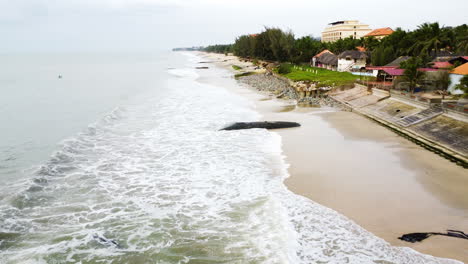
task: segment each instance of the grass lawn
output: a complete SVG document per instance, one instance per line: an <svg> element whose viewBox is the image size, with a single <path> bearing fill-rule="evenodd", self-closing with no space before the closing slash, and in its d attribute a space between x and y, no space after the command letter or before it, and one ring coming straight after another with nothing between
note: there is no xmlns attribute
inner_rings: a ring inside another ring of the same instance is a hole
<svg viewBox="0 0 468 264"><path fill-rule="evenodd" d="M287 74L282 75L294 81L309 81L316 82L320 84L319 86L337 86L354 83L356 79L359 79L359 76L352 74L348 72L340 72L328 70L321 68L316 68L304 66L300 67L305 70L291 68L291 72ZM306 71L311 69L313 72Z"/></svg>

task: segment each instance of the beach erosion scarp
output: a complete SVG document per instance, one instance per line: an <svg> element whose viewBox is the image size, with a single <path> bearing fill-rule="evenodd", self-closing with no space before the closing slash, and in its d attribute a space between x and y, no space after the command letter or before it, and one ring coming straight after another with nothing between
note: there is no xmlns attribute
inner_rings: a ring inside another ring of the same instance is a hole
<svg viewBox="0 0 468 264"><path fill-rule="evenodd" d="M289 168L289 177L284 182L290 190L343 214L361 226L395 246L410 247L420 252L440 257L451 258L468 262L466 251L468 243L461 239L442 237L434 237L419 243L412 244L396 239L403 234L422 231L444 231L448 229L468 230L468 196L466 189L468 182L465 169L434 153L426 150L362 115L348 111L339 111L341 107L345 110L352 107L335 102L328 105L325 99L320 104L322 108L306 107L297 107L297 100L292 96L284 95L280 101L275 88L285 85L284 81L274 76L261 74L240 78L239 82L246 87L234 91L252 99L265 120L279 120L301 122L301 129L289 129L275 131L282 137L283 149ZM242 66L244 71L254 71L256 66L232 56L202 53L203 58L231 71L233 75L240 71L232 69L231 64Z"/></svg>

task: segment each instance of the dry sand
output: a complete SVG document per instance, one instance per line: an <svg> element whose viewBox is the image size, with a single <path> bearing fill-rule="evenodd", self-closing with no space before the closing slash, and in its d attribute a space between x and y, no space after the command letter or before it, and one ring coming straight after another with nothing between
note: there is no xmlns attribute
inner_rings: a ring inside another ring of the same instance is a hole
<svg viewBox="0 0 468 264"><path fill-rule="evenodd" d="M437 155L422 148L362 116L351 112L341 112L331 109L295 108L289 103L272 99L248 89L231 86L231 89L255 102L256 108L267 120L296 121L303 125L299 128L279 130L275 132L282 136L283 149L289 168L290 177L284 182L290 190L341 213L354 221L364 228L394 245L410 247L420 252L440 257L451 258L468 263L468 240L446 237L436 236L415 244L396 239L403 234L415 232L444 232L447 228L468 232L468 174L466 170ZM209 55L209 59L221 61L218 65L230 68L232 64L246 66L233 56Z"/></svg>

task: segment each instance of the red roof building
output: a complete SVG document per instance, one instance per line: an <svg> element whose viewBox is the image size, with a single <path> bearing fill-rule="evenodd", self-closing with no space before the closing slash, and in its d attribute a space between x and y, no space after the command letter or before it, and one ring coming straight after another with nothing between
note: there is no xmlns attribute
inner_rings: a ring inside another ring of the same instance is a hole
<svg viewBox="0 0 468 264"><path fill-rule="evenodd" d="M392 76L401 76L403 75L405 70L404 69L388 68L389 69L384 69L383 71Z"/></svg>
<svg viewBox="0 0 468 264"><path fill-rule="evenodd" d="M381 39L387 36L392 34L394 31L394 30L388 27L384 28L382 28L376 29L365 35L364 37L374 37L378 39Z"/></svg>
<svg viewBox="0 0 468 264"><path fill-rule="evenodd" d="M452 67L453 66L450 62L444 61L446 62L434 62L430 64L432 64L431 67L437 69L447 69Z"/></svg>

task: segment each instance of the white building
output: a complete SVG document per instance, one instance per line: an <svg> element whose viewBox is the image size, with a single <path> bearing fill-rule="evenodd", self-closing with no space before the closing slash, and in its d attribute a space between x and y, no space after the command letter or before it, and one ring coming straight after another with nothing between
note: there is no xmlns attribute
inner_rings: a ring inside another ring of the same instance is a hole
<svg viewBox="0 0 468 264"><path fill-rule="evenodd" d="M451 71L449 76L450 76L451 83L449 87L448 86L448 91L452 94L463 94L463 91L459 90L460 89L455 89L456 85L458 85L463 77L467 75L468 75L468 63L466 63L456 68Z"/></svg>
<svg viewBox="0 0 468 264"><path fill-rule="evenodd" d="M368 26L370 25L362 24L357 20L349 20L345 21L339 21L328 24L331 25L325 29L322 33L322 42L332 42L352 36L353 38L358 39L363 37L372 31Z"/></svg>
<svg viewBox="0 0 468 264"><path fill-rule="evenodd" d="M338 63L337 70L340 72L349 71L347 72L356 71L360 71L365 69L368 57L367 53L365 52L353 50L348 50L350 51L345 51L338 55Z"/></svg>

